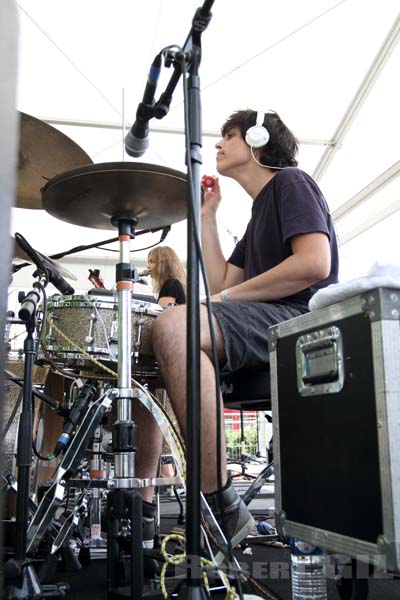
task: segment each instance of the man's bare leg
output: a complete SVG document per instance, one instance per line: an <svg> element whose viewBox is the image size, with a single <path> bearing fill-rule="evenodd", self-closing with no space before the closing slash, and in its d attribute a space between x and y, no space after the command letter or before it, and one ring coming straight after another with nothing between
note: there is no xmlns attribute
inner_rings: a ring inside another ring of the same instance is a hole
<svg viewBox="0 0 400 600"><path fill-rule="evenodd" d="M135 476L139 478L151 478L157 476L159 462L161 453L162 443L162 435L160 429L151 413L143 406L138 402L134 402L133 415L133 419L137 428L136 432L137 450L135 457ZM144 500L148 502L153 502L154 491L154 487L147 487L142 489L142 495Z"/></svg>
<svg viewBox="0 0 400 600"><path fill-rule="evenodd" d="M186 307L180 306L164 311L155 321L153 327L153 343L156 356L167 389L168 395L182 431L186 436ZM218 488L216 452L216 406L215 373L213 364L211 360L211 345L206 307L201 304L200 309L201 320L200 349L201 377L201 474L202 490L206 493L214 491ZM217 353L220 361L225 358L224 345L221 331L215 318L213 318L217 349ZM221 430L222 439L221 443L222 483L226 484L226 456L223 418L222 417ZM223 417L222 400L220 396L221 413Z"/></svg>

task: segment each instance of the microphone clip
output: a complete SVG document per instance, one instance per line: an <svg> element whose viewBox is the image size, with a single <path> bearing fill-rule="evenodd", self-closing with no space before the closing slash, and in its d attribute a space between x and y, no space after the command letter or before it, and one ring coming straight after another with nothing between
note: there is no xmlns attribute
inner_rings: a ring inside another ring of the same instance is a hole
<svg viewBox="0 0 400 600"><path fill-rule="evenodd" d="M136 120L138 120L144 122L148 121L147 122L155 116L154 113L154 103L152 104L145 104L144 102L140 102L137 109L136 116Z"/></svg>

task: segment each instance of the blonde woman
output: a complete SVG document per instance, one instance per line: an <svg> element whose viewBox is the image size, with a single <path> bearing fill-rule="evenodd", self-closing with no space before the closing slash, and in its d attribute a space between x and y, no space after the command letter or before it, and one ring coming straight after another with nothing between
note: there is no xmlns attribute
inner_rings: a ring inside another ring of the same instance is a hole
<svg viewBox="0 0 400 600"><path fill-rule="evenodd" d="M153 281L153 289L157 296L157 303L163 307L163 308L171 304L186 304L186 274L181 262L175 251L170 246L158 246L150 251L148 255L148 262L147 267ZM164 477L170 477L174 476L175 469L174 469L172 457L168 457L170 450L164 441L162 451L162 462L160 474ZM177 425L176 418L166 394L166 390L162 390L162 396L164 405L174 424Z"/></svg>
<svg viewBox="0 0 400 600"><path fill-rule="evenodd" d="M163 307L172 304L186 304L186 273L176 253L171 247L165 246L158 246L150 251L148 255L148 262L147 267L152 278L154 291L157 295L157 302Z"/></svg>

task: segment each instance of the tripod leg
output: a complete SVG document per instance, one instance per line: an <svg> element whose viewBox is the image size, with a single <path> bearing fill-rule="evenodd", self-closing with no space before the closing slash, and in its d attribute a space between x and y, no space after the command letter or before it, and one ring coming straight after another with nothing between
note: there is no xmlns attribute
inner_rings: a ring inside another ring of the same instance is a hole
<svg viewBox="0 0 400 600"><path fill-rule="evenodd" d="M248 505L251 501L257 494L265 483L273 473L274 471L273 463L271 463L266 466L252 483L245 493L242 497L243 502Z"/></svg>

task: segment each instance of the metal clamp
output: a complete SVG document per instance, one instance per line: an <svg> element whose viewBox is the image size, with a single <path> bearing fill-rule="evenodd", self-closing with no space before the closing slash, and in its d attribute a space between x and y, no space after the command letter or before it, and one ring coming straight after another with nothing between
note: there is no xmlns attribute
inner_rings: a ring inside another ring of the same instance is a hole
<svg viewBox="0 0 400 600"><path fill-rule="evenodd" d="M296 343L296 353L297 385L300 395L305 396L320 394L337 393L342 389L344 382L343 349L343 344L342 335L338 327L332 326L328 328L321 329L299 337Z"/></svg>

